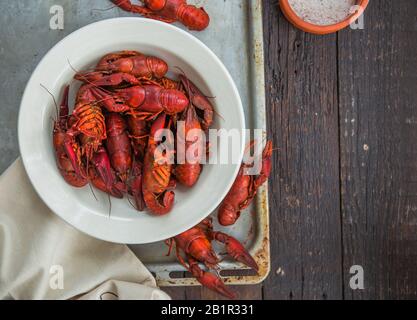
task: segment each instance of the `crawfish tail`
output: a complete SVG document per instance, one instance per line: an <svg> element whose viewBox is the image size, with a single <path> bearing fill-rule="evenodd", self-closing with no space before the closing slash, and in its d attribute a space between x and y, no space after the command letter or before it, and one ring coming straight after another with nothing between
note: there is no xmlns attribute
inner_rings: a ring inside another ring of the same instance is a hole
<svg viewBox="0 0 417 320"><path fill-rule="evenodd" d="M129 137L127 133L127 125L125 121L121 115L116 113L111 113L106 116L107 137L106 146L109 153L111 163L113 167L123 182L125 182L127 179L132 166L132 162L131 143Z"/></svg>
<svg viewBox="0 0 417 320"><path fill-rule="evenodd" d="M175 196L174 192L170 191L167 191L158 196L151 192L143 188L143 198L146 205L151 212L156 215L165 215L169 213L172 209L174 204Z"/></svg>

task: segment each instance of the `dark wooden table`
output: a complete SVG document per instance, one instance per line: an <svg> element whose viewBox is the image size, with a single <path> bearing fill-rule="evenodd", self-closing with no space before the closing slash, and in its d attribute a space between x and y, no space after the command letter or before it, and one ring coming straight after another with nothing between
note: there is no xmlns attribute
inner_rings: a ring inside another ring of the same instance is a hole
<svg viewBox="0 0 417 320"><path fill-rule="evenodd" d="M242 299L384 299L417 298L417 147L417 4L416 0L372 0L365 15L363 30L346 29L334 35L317 36L304 33L291 26L281 14L276 0L264 0L264 20L269 134L279 149L274 156L273 175L270 180L271 252L272 266L270 275L263 284L236 288ZM219 299L218 295L202 288L166 288L174 299ZM349 284L352 265L361 265L364 271L364 290L352 290Z"/></svg>

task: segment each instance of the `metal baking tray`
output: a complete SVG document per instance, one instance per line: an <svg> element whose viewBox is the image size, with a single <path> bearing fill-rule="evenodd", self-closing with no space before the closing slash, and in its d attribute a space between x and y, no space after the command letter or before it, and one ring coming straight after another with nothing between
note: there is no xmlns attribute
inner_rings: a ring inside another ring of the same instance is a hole
<svg viewBox="0 0 417 320"><path fill-rule="evenodd" d="M79 28L96 21L121 16L135 16L112 7L110 1L98 0L46 0L38 1L20 0L18 1L2 1L0 6L2 10L0 48L0 65L5 73L14 75L0 87L0 95L8 98L7 103L3 105L6 122L0 122L4 127L0 134L10 155L0 162L1 168L5 168L18 153L18 144L9 142L16 141L15 122L6 119L13 119L17 114L21 91L32 71L44 54L58 41ZM189 0L195 4L204 6L211 16L212 20L210 27L203 32L191 32L210 47L224 63L230 72L239 90L245 110L247 128L266 129L265 108L265 96L262 15L262 0ZM253 205L244 212L236 225L229 228L218 228L241 240L245 244L260 266L259 275L242 275L243 266L226 259L219 265L223 270L227 270L226 282L230 284L255 284L261 282L267 275L270 269L269 244L268 200L267 188L262 186ZM166 257L167 247L163 242L157 244L130 246L133 250L154 274L160 286L196 285L196 280L189 278L183 278L184 270L177 262L175 256ZM65 26L63 30L50 30L51 11L57 5L62 6L65 16ZM223 252L221 245L216 247L216 252ZM23 37L23 41L15 41L17 37ZM20 72L15 72L18 65Z"/></svg>
<svg viewBox="0 0 417 320"><path fill-rule="evenodd" d="M261 129L266 133L264 62L263 47L262 0L251 0L205 1L197 0L192 2L204 6L212 18L211 26L205 31L192 33L212 49L223 62L231 74L239 90L245 111L247 129ZM266 185L260 189L254 202L242 215L236 224L232 227L224 228L218 226L216 212L212 214L215 228L234 236L243 243L256 260L260 268L258 274L242 273L246 267L239 263L229 260L226 255L220 265L225 283L237 285L260 283L265 279L270 270L269 231L268 200L268 190ZM155 276L159 286L169 286L198 285L197 281L184 275L185 269L176 261L175 250L170 257L166 256L168 248L164 242L145 245L135 245L129 246ZM225 252L221 246L215 245L215 251L220 252Z"/></svg>

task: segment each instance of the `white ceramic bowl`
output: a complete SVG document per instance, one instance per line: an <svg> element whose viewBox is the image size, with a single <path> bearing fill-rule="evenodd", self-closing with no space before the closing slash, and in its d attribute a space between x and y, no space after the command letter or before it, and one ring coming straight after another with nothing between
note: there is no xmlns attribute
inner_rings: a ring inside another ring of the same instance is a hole
<svg viewBox="0 0 417 320"><path fill-rule="evenodd" d="M18 127L20 151L28 175L37 192L50 209L76 228L92 236L108 241L122 243L148 243L167 239L186 230L199 222L215 210L231 186L239 169L239 163L223 165L206 165L198 183L194 188L187 190L180 188L176 190L176 199L174 209L169 215L158 217L136 211L126 199L122 200L112 199L112 207L110 212L108 196L96 190L97 201L88 186L78 190L66 184L57 169L52 144L52 118L55 118L55 108L50 96L40 85L44 85L59 100L63 87L72 80L74 73L72 66L80 70L90 68L106 53L122 50L135 50L160 57L167 61L170 67L179 67L208 95L216 97L214 101L216 109L223 119L217 118L213 128L238 129L241 133L241 143L235 156L242 160L244 147L244 115L241 101L236 87L229 73L213 52L197 39L188 33L176 27L153 20L138 18L118 18L103 21L89 25L71 34L50 50L37 67L28 83L21 102Z"/></svg>

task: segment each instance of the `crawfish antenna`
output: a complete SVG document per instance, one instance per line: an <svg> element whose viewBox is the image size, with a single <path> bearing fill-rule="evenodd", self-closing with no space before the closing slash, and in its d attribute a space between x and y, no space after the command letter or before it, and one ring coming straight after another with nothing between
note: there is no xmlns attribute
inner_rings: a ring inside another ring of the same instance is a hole
<svg viewBox="0 0 417 320"><path fill-rule="evenodd" d="M117 6L115 5L111 5L113 6L110 6L106 8L93 8L92 7L91 12L99 11L97 12L103 12L111 10L115 8L117 8Z"/></svg>
<svg viewBox="0 0 417 320"><path fill-rule="evenodd" d="M74 67L73 66L70 61L68 57L67 60L68 64L73 71L77 73L79 73L79 71Z"/></svg>
<svg viewBox="0 0 417 320"><path fill-rule="evenodd" d="M98 198L97 198L95 193L91 185L91 183L89 183L89 187L96 201L98 201Z"/></svg>
<svg viewBox="0 0 417 320"><path fill-rule="evenodd" d="M133 203L132 202L129 196L128 195L127 199L130 205L135 209L137 209Z"/></svg>
<svg viewBox="0 0 417 320"><path fill-rule="evenodd" d="M108 93L112 92L99 86L95 84L91 81L87 80L89 79L84 79L85 82L92 86L96 88L98 88L102 90L107 93ZM76 74L81 73L74 67L73 67L69 59L67 57L67 61L70 67ZM94 71L97 69L92 68L90 69L85 70L87 71ZM75 79L72 79L72 81L75 81ZM104 99L103 101L105 101Z"/></svg>
<svg viewBox="0 0 417 320"><path fill-rule="evenodd" d="M94 8L91 10L92 12L96 11L103 12L111 10L115 8L118 8L118 5L115 4L107 8ZM119 3L119 5L123 4L131 0L124 0Z"/></svg>
<svg viewBox="0 0 417 320"><path fill-rule="evenodd" d="M108 196L109 206L109 215L108 217L110 220L112 208L112 204L111 200L110 195L106 195Z"/></svg>
<svg viewBox="0 0 417 320"><path fill-rule="evenodd" d="M58 119L59 116L58 111L58 106L54 95L42 84L39 85L52 97L52 98L55 106L57 119Z"/></svg>

